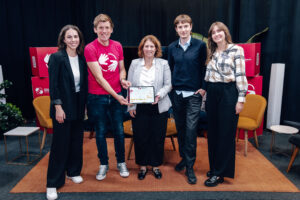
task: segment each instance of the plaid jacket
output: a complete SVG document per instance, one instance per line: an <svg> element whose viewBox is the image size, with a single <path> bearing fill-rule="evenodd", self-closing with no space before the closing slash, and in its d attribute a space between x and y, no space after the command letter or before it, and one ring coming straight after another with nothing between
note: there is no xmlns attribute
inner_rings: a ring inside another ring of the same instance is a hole
<svg viewBox="0 0 300 200"><path fill-rule="evenodd" d="M229 44L227 49L222 52L215 52L207 66L205 78L205 81L210 82L222 82L227 83L232 82L236 82L236 86L238 90L239 95L238 96L238 102L245 102L245 98L248 86L246 77L245 72L245 61L243 48L239 46L233 44Z"/></svg>

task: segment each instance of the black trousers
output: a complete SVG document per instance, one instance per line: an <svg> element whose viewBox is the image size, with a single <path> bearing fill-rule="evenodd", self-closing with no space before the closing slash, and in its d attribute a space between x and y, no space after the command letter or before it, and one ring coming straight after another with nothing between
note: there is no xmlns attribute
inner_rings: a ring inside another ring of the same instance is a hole
<svg viewBox="0 0 300 200"><path fill-rule="evenodd" d="M236 88L236 83L208 83L207 90L207 99L206 104L208 120L208 147L210 170L212 174L218 176L234 178L235 166L235 140L236 130L238 119L238 115L235 114L235 107L237 102L238 96L238 92Z"/></svg>
<svg viewBox="0 0 300 200"><path fill-rule="evenodd" d="M161 113L158 112L158 107L156 103L156 105L146 104L137 104L136 114L135 118L132 119L133 135L135 152L136 164L143 166L149 165L155 167L162 165L163 161L164 149L164 145L166 133L168 113L167 112Z"/></svg>
<svg viewBox="0 0 300 200"><path fill-rule="evenodd" d="M52 144L50 152L50 156L49 160L47 178L47 187L53 187L58 188L64 185L65 181L65 175L70 176L79 176L81 172L82 166L82 160L83 154L82 150L83 142L83 120L74 120L70 121L66 120L64 123L60 124L53 118L53 133Z"/></svg>
<svg viewBox="0 0 300 200"><path fill-rule="evenodd" d="M199 94L195 94L191 96L184 98L183 99L182 94L178 95L173 90L173 108L176 127L178 134L178 140L180 156L184 159L188 168L192 168L195 162L196 158L197 136L198 122L199 122L202 100L202 96Z"/></svg>

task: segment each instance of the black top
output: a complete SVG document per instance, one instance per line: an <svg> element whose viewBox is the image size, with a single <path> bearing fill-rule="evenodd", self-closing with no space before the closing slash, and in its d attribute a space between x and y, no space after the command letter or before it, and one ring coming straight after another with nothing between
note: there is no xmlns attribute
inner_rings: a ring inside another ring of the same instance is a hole
<svg viewBox="0 0 300 200"><path fill-rule="evenodd" d="M206 90L206 83L204 80L206 69L205 63L207 54L206 49L206 44L198 39L191 38L190 46L184 51L182 47L179 44L179 40L175 41L168 46L168 60L172 73L172 83L173 89L178 90L191 91L195 91L201 88Z"/></svg>
<svg viewBox="0 0 300 200"><path fill-rule="evenodd" d="M66 120L70 120L83 119L84 115L86 101L88 88L87 77L87 65L84 56L78 55L79 62L80 78L80 89L79 94L76 94L74 78L70 63L67 52L64 50L60 50L50 56L49 63L48 62L49 70L48 68L49 76L49 89L51 102L50 107L50 115L52 119L55 119L55 109L54 105L60 104L64 111L66 116Z"/></svg>

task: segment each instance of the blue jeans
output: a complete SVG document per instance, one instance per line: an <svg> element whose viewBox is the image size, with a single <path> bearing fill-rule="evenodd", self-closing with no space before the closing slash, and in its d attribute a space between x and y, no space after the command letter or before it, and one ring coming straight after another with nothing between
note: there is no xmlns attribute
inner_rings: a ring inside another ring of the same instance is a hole
<svg viewBox="0 0 300 200"><path fill-rule="evenodd" d="M98 156L102 165L108 165L108 158L106 138L106 134L108 130L108 126L110 123L114 138L115 153L118 163L125 162L125 150L124 143L123 120L123 113L121 104L115 99L110 95L102 95L88 94L87 109L89 119L93 122L96 134L96 141L98 152Z"/></svg>

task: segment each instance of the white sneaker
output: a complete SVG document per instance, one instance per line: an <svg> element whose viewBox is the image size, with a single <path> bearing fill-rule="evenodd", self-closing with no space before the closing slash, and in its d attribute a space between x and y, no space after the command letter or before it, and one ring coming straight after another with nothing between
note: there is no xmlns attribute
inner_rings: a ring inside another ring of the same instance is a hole
<svg viewBox="0 0 300 200"><path fill-rule="evenodd" d="M83 182L83 178L81 176L77 176L71 177L67 176L67 178L71 180L75 183L79 184L79 183Z"/></svg>
<svg viewBox="0 0 300 200"><path fill-rule="evenodd" d="M47 195L46 196L48 200L54 200L58 198L58 197L57 193L56 188L47 188Z"/></svg>
<svg viewBox="0 0 300 200"><path fill-rule="evenodd" d="M100 165L99 168L99 170L96 176L97 181L98 180L102 180L106 178L106 174L109 168L108 165Z"/></svg>
<svg viewBox="0 0 300 200"><path fill-rule="evenodd" d="M123 177L124 177L124 178L129 176L129 171L128 170L125 162L121 163L119 163L118 162L117 167L120 172L120 176Z"/></svg>

